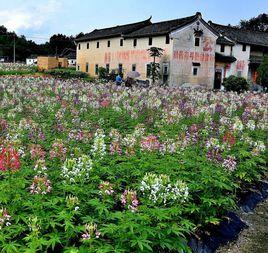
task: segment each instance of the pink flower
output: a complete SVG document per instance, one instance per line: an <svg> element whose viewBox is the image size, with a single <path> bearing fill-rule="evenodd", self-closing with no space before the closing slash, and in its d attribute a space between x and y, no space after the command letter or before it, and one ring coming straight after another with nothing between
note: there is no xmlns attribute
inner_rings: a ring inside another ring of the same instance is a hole
<svg viewBox="0 0 268 253"><path fill-rule="evenodd" d="M160 143L157 138L156 136L152 135L146 137L141 140L141 149L144 150L150 151L159 150L160 146L161 147Z"/></svg>
<svg viewBox="0 0 268 253"><path fill-rule="evenodd" d="M125 190L123 194L121 196L121 201L122 205L126 207L133 212L137 211L139 203L138 199L137 198L136 192L131 190Z"/></svg>
<svg viewBox="0 0 268 253"><path fill-rule="evenodd" d="M0 170L5 171L9 169L12 171L15 171L19 169L20 168L20 164L19 155L17 151L12 147L12 145L7 146L9 147L5 147L3 146L1 147L0 158Z"/></svg>

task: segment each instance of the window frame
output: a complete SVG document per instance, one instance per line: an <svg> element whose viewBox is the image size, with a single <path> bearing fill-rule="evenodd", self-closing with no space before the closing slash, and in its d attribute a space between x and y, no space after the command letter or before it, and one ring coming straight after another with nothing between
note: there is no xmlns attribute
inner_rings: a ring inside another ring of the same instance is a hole
<svg viewBox="0 0 268 253"><path fill-rule="evenodd" d="M195 37L194 43L195 47L200 47L201 43L201 41L200 37ZM198 43L197 44L197 42L198 42Z"/></svg>
<svg viewBox="0 0 268 253"><path fill-rule="evenodd" d="M95 64L95 75L98 75L99 73L99 64Z"/></svg>
<svg viewBox="0 0 268 253"><path fill-rule="evenodd" d="M150 46L152 46L153 42L153 37L149 37L148 44Z"/></svg>
<svg viewBox="0 0 268 253"><path fill-rule="evenodd" d="M166 44L170 44L170 37L168 33L166 36L166 41L165 42Z"/></svg>
<svg viewBox="0 0 268 253"><path fill-rule="evenodd" d="M200 66L193 66L192 69L192 75L196 77L197 75L198 77L199 67Z"/></svg>
<svg viewBox="0 0 268 253"><path fill-rule="evenodd" d="M123 65L124 64L120 63L118 65L118 74L123 74ZM121 70L121 71L120 72L120 70Z"/></svg>
<svg viewBox="0 0 268 253"><path fill-rule="evenodd" d="M137 45L137 38L134 38L133 41L133 47L136 47Z"/></svg>
<svg viewBox="0 0 268 253"><path fill-rule="evenodd" d="M105 68L107 73L111 72L110 71L110 64L108 63L107 62Z"/></svg>

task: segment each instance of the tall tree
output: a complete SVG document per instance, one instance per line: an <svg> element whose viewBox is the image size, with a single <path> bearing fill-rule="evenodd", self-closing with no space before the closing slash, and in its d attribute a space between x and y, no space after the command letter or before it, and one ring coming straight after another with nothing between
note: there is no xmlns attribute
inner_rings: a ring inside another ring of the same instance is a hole
<svg viewBox="0 0 268 253"><path fill-rule="evenodd" d="M75 47L74 38L71 36L69 37L65 35L61 34L56 34L51 37L49 42L50 44L51 54L58 55L60 55L63 51L64 49L69 48L75 49Z"/></svg>
<svg viewBox="0 0 268 253"><path fill-rule="evenodd" d="M248 20L241 20L239 26L240 28L249 30L260 31L268 31L268 14L266 13L262 13L264 14L261 14L256 17L252 18Z"/></svg>
<svg viewBox="0 0 268 253"><path fill-rule="evenodd" d="M157 57L158 58L161 58L162 55L164 50L161 48L156 47L152 47L147 50L149 53L149 55L153 58L153 62L151 63L150 76L152 79L152 83L155 84L155 81L159 79L160 73L160 64L156 62Z"/></svg>

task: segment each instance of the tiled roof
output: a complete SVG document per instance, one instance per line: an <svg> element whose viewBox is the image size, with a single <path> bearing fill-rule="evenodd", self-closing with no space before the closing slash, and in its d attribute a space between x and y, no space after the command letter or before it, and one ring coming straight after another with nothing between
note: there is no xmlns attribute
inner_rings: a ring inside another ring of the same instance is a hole
<svg viewBox="0 0 268 253"><path fill-rule="evenodd" d="M263 46L268 47L268 32L262 32L247 30L245 30L238 28L230 26L226 26L210 22L208 23L217 31L221 34L238 43L245 44Z"/></svg>
<svg viewBox="0 0 268 253"><path fill-rule="evenodd" d="M114 37L121 36L128 34L143 27L147 26L151 24L151 18L148 19L140 22L123 25L121 25L113 27L101 29L96 29L89 33L88 33L81 37L77 39L76 38L76 42L91 40L95 40L105 38L110 38Z"/></svg>
<svg viewBox="0 0 268 253"><path fill-rule="evenodd" d="M221 37L218 37L217 42L216 40L217 44L225 45L234 46L235 44L235 43L229 40L223 36L219 36Z"/></svg>
<svg viewBox="0 0 268 253"><path fill-rule="evenodd" d="M160 22L151 24L138 30L132 32L125 36L127 38L139 37L156 36L163 35L167 34L175 29L177 29L191 22L197 18L197 15L192 15L194 16L191 16L183 18Z"/></svg>

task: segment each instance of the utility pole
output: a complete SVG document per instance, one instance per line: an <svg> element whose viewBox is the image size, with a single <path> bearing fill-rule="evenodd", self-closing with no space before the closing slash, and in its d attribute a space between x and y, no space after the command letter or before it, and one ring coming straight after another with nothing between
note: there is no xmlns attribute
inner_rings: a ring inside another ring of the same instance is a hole
<svg viewBox="0 0 268 253"><path fill-rule="evenodd" d="M15 34L13 36L13 63L17 62L16 61L16 47Z"/></svg>

